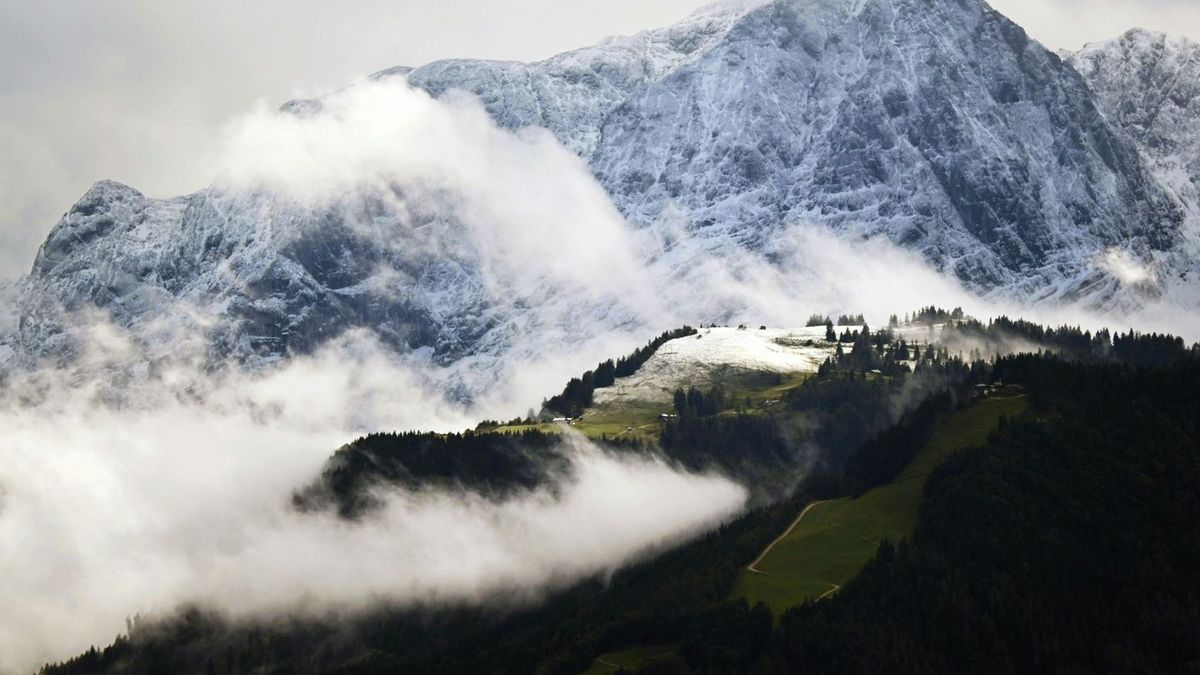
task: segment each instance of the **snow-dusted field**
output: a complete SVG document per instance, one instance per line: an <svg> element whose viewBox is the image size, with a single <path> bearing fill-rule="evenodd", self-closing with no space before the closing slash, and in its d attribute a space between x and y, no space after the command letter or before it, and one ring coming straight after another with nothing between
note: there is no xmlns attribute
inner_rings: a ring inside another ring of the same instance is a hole
<svg viewBox="0 0 1200 675"><path fill-rule="evenodd" d="M732 372L793 374L816 372L820 364L835 352L835 345L824 341L825 327L761 330L756 327L741 329L730 327L701 329L698 335L666 342L633 376L618 379L614 386L596 390L595 399L597 405L631 403L658 403L670 401L675 388L693 386L706 387L719 376L726 379ZM839 327L839 334L847 328Z"/></svg>

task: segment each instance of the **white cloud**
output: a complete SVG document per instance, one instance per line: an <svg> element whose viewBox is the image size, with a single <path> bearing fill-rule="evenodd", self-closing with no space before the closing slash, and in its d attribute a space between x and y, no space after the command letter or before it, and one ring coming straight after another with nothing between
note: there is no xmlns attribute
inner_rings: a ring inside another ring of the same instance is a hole
<svg viewBox="0 0 1200 675"><path fill-rule="evenodd" d="M1138 27L1189 37L1200 42L1200 6L1187 0L990 0L992 6L1024 27L1030 35L1052 49L1077 50L1087 43L1114 38L1132 28Z"/></svg>
<svg viewBox="0 0 1200 675"><path fill-rule="evenodd" d="M1154 275L1150 269L1126 251L1117 247L1112 247L1098 260L1098 265L1123 283L1132 285L1152 280Z"/></svg>
<svg viewBox="0 0 1200 675"><path fill-rule="evenodd" d="M654 459L609 456L579 438L567 439L575 475L556 492L545 489L497 502L450 490L386 493L383 512L356 525L325 515L303 515L289 508L291 491L313 479L332 450L363 431L393 428L461 429L472 416L429 391L403 361L361 343L343 343L269 373L212 377L194 371L185 360L169 375L135 378L120 409L100 404L104 386L74 370L43 371L11 383L0 402L0 422L7 432L0 448L0 568L0 671L27 672L45 660L65 658L93 644L105 644L121 630L123 617L139 612L164 617L181 603L197 601L237 617L267 617L302 605L309 613L350 610L377 602L472 602L497 593L534 599L545 589L616 568L633 557L722 521L742 507L745 490L721 477L683 474ZM95 341L108 344L89 363L112 363L125 349L107 327L96 328L110 334Z"/></svg>

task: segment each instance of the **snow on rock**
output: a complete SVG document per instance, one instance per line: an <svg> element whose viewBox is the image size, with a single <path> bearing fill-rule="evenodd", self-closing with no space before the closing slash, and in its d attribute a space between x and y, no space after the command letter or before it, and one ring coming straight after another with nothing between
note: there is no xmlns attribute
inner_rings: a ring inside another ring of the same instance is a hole
<svg viewBox="0 0 1200 675"><path fill-rule="evenodd" d="M912 251L977 292L1025 302L1078 302L1106 307L1135 306L1166 282L1196 288L1186 226L1195 208L1196 140L1192 46L1134 33L1117 49L1094 48L1074 61L1093 83L980 0L738 0L714 5L671 27L607 41L536 63L455 60L380 72L374 80L400 79L443 100L472 94L502 129L544 128L584 161L617 208L642 233L686 231L708 254L747 253L777 265L778 233L790 225L822 225L850 239L884 238ZM513 292L488 280L490 251L463 234L481 229L470 211L414 185L392 185L390 194L346 191L335 208L307 209L269 192L227 190L222 184L176 199L150 199L132 188L103 180L91 189L53 229L18 294L16 330L3 331L0 341L26 360L72 353L66 312L98 309L123 326L143 326L166 351L179 336L204 335L218 357L232 355L249 364L268 363L317 348L350 328L367 329L395 351L429 352L441 366L479 357L481 371L528 336L582 334L579 324L630 327L634 316L617 301L572 303L579 289L564 283L537 293ZM292 101L279 113L317 121L328 112L323 101ZM1116 77L1106 89L1101 73Z"/></svg>
<svg viewBox="0 0 1200 675"><path fill-rule="evenodd" d="M1133 29L1112 40L1088 44L1081 51L1063 55L1086 79L1106 116L1135 139L1155 174L1188 209L1189 219L1184 230L1187 245L1180 252L1178 264L1173 265L1175 274L1161 274L1170 291L1180 295L1195 294L1200 274L1200 44L1188 39L1140 29ZM1125 256L1124 250L1115 250L1108 259Z"/></svg>
<svg viewBox="0 0 1200 675"><path fill-rule="evenodd" d="M644 227L670 216L720 245L769 250L774 232L787 223L820 223L849 236L885 237L912 250L977 291L1025 300L1083 302L1108 306L1136 301L1141 288L1126 288L1098 262L1113 245L1146 262L1176 248L1184 212L1142 162L1133 139L1104 120L1080 75L980 0L777 0L753 6L727 4L671 29L610 42L535 64L447 61L410 71L408 81L437 95L460 88L480 97L491 115L504 127L545 126L587 160L626 217ZM696 46L669 58L654 58L652 44ZM680 34L696 36L679 44Z"/></svg>

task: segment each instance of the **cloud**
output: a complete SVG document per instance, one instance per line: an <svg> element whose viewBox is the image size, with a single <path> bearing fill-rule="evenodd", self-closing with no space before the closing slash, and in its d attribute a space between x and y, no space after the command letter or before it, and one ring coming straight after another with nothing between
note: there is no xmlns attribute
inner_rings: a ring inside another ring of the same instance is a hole
<svg viewBox="0 0 1200 675"><path fill-rule="evenodd" d="M456 235L467 240L486 280L503 286L490 288L493 298L506 293L526 297L566 285L590 288L624 279L623 293L638 293L641 271L626 225L583 161L560 145L549 131L530 128L514 134L498 128L475 98L451 96L439 101L398 81L361 84L325 98L321 115L281 114L264 108L242 118L231 128L220 186L243 192L261 189L293 199L310 208L324 208L345 194L372 195L384 201L385 215L371 213L369 227L389 229L367 233L395 240L398 248L410 249L416 241L413 219L403 215L417 209L442 221L434 239L422 242L440 256ZM343 209L340 214L353 220L356 216Z"/></svg>
<svg viewBox="0 0 1200 675"><path fill-rule="evenodd" d="M1189 37L1200 42L1200 7L1187 0L989 0L992 6L1025 28L1030 35L1052 49L1077 50L1087 43L1114 38L1132 28L1139 27Z"/></svg>
<svg viewBox="0 0 1200 675"><path fill-rule="evenodd" d="M223 0L194 5L125 0L103 4L53 4L0 0L0 157L0 185L7 189L0 197L0 280L27 273L37 247L55 221L98 179L116 179L160 198L203 189L220 168L219 146L224 125L259 99L274 102L331 91L381 69L403 64L418 65L442 58L471 57L531 60L601 40L605 36L670 23L701 3L696 0L666 0L649 4L634 0L587 0L568 4L550 0L524 0L518 4L471 0L397 3L380 0L351 0L336 5L312 0L266 0L252 4Z"/></svg>
<svg viewBox="0 0 1200 675"><path fill-rule="evenodd" d="M1136 284L1148 281L1153 279L1153 272L1127 252L1119 248L1112 247L1098 261L1099 266L1125 284Z"/></svg>
<svg viewBox="0 0 1200 675"><path fill-rule="evenodd" d="M103 387L72 370L43 371L10 384L0 404L0 423L7 429L0 451L0 564L6 572L0 579L0 671L25 671L112 639L128 614L168 615L181 603L197 601L235 617L267 617L301 606L310 613L348 611L378 602L477 602L498 592L534 600L546 589L615 568L655 548L717 524L742 508L744 489L718 476L684 474L651 457L613 457L575 436L567 439L574 475L564 484L496 502L471 494L442 489L386 493L383 512L354 525L324 514L304 515L290 509L290 491L312 480L332 450L358 433L385 428L461 429L471 414L447 404L438 392L427 391L405 363L365 342L345 343L263 374L230 373L213 380L184 363L174 372L136 378L120 408L103 404ZM119 337L97 335L105 346L92 362L109 362L123 351Z"/></svg>

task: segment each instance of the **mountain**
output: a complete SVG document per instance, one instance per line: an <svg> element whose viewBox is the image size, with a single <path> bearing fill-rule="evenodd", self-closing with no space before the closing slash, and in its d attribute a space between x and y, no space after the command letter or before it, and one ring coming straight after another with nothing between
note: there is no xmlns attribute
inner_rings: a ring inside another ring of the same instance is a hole
<svg viewBox="0 0 1200 675"><path fill-rule="evenodd" d="M1197 207L1200 203L1200 44L1186 38L1134 29L1113 40L1089 44L1077 52L1063 55L1088 83L1107 118L1136 141L1154 174L1188 207L1191 222L1184 232L1190 241L1190 260L1194 265L1199 251L1200 229L1196 222ZM1196 278L1197 271L1193 268L1190 278Z"/></svg>
<svg viewBox="0 0 1200 675"><path fill-rule="evenodd" d="M672 27L608 41L533 64L459 60L382 71L374 80L400 79L439 98L470 91L502 128L544 127L586 163L621 213L638 229L680 225L708 252L747 251L770 262L792 224L820 224L848 237L882 237L913 251L978 293L1029 302L1076 302L1105 307L1131 307L1161 289L1112 275L1103 258L1115 250L1134 263L1172 272L1180 266L1190 205L1139 142L1150 142L1111 116L1078 71L980 0L779 0L718 4ZM157 331L152 342L170 350L170 335L207 334L213 355L255 363L313 349L348 328L364 327L400 351L424 351L441 364L507 351L534 326L566 332L584 315L613 325L634 320L619 295L571 306L569 288L500 288L482 271L490 255L486 245L463 234L479 223L437 197L404 201L420 185L392 185L393 194L344 193L333 206L306 207L262 189L239 190L220 182L191 196L157 201L119 183L99 182L55 226L20 291L18 331L4 340L17 354L66 355L78 348L62 312L98 307L122 325ZM323 100L287 102L282 115L320 116Z"/></svg>
<svg viewBox="0 0 1200 675"><path fill-rule="evenodd" d="M529 125L548 127L586 159L625 215L640 226L655 222L668 209L682 213L693 232L757 249L769 246L772 235L788 222L818 222L850 235L881 236L920 252L929 262L983 293L1000 289L1016 297L1107 300L1113 291L1091 263L1108 247L1122 245L1142 259L1176 247L1184 211L1143 164L1133 139L1107 122L1080 75L983 2L824 2L780 0L737 12L702 14L680 26L567 54L534 65L456 60L400 72L409 82L436 94L460 87L478 95L498 123L513 128Z"/></svg>
<svg viewBox="0 0 1200 675"><path fill-rule="evenodd" d="M241 193L215 188L172 200L152 200L131 187L104 180L96 185L58 222L39 251L22 297L20 339L42 354L70 347L61 314L97 306L125 326L154 321L174 337L192 327L208 328L217 354L234 354L246 359L269 358L289 350L305 352L354 325L369 325L389 345L406 348L430 347L440 353L461 354L466 345L479 345L492 322L489 307L483 306L479 265L452 237L436 256L418 251L420 234L410 235L411 254L395 257L388 241L357 230L348 214L382 210L370 195L352 196L344 204L312 212L268 193ZM377 271L382 264L407 281L401 286L379 282ZM449 214L433 213L413 216L430 221L449 221ZM436 311L453 308L450 317L434 317ZM446 235L452 224L443 222L438 234ZM168 349L173 340L160 340Z"/></svg>
<svg viewBox="0 0 1200 675"><path fill-rule="evenodd" d="M1190 39L1135 29L1113 40L1089 44L1078 52L1065 54L1066 59L1084 77L1108 119L1133 138L1151 161L1151 167L1168 185L1194 205L1200 179L1200 45Z"/></svg>

